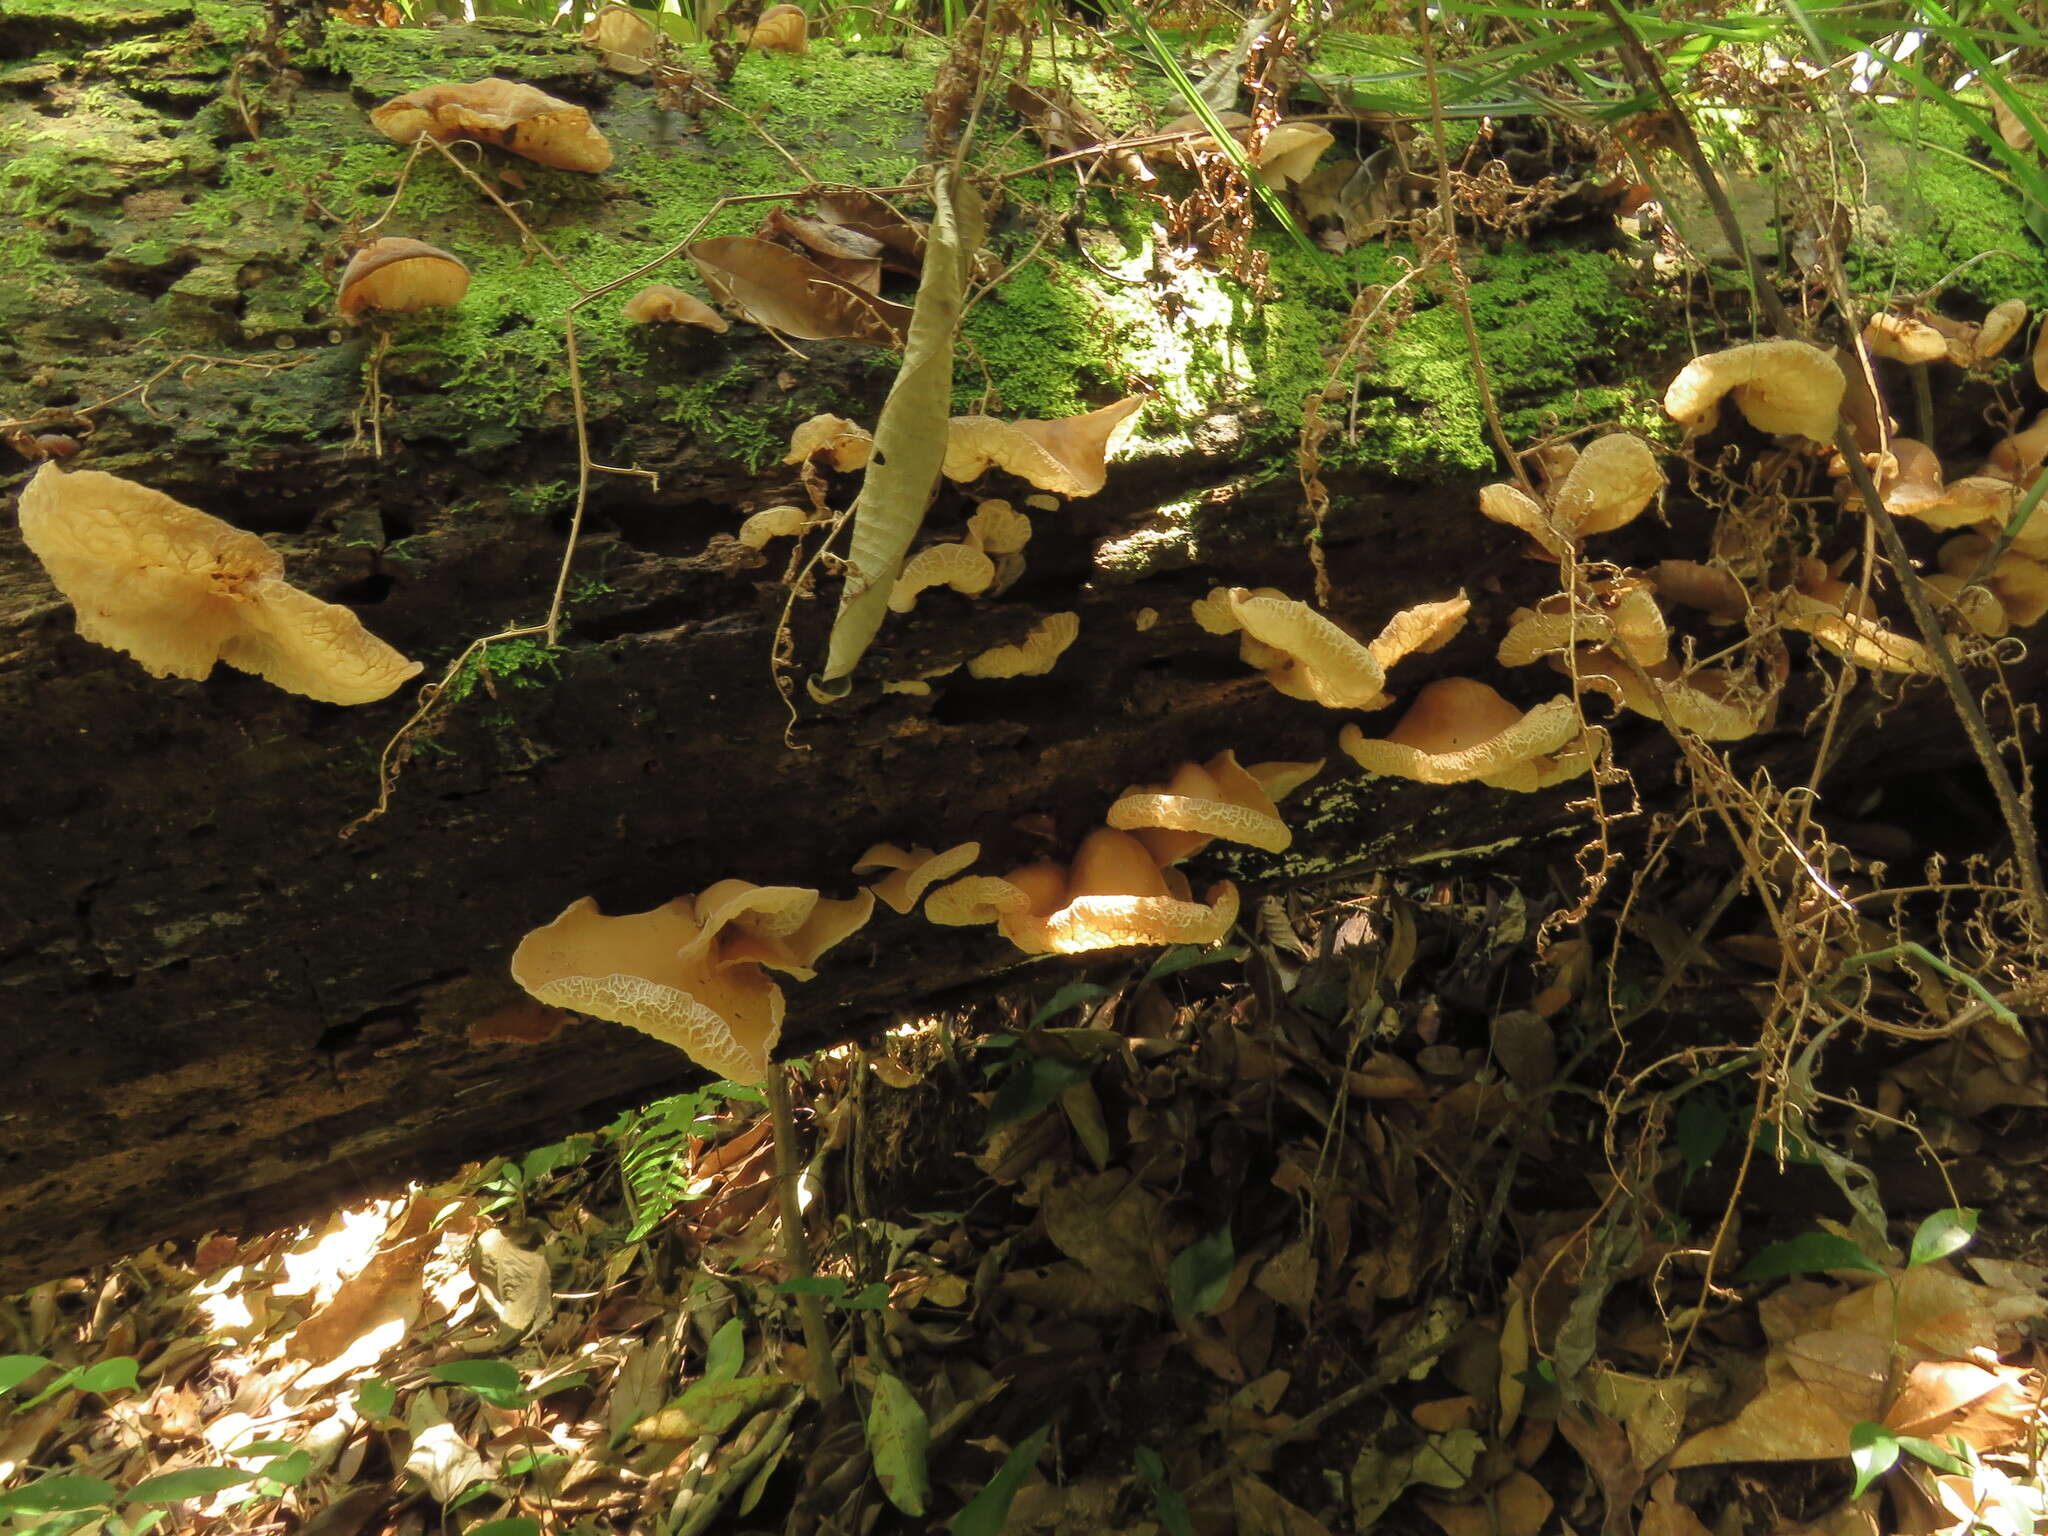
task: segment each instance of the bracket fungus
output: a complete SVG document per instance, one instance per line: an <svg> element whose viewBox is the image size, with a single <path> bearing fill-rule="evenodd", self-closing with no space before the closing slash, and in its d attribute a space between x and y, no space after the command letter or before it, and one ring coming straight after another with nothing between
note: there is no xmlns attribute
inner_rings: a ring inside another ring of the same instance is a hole
<svg viewBox="0 0 2048 1536"><path fill-rule="evenodd" d="M730 329L729 322L701 300L683 289L664 284L650 284L637 291L622 307L621 316L631 324L648 324L663 322L694 326L722 334Z"/></svg>
<svg viewBox="0 0 2048 1536"><path fill-rule="evenodd" d="M361 704L384 698L422 669L368 632L351 610L320 600L283 580L283 560L257 536L137 483L98 471L63 472L47 461L20 495L19 512L22 537L74 608L81 638L131 655L154 677L206 678L219 660L289 691L334 704Z"/></svg>
<svg viewBox="0 0 2048 1536"><path fill-rule="evenodd" d="M1134 835L1105 827L1090 832L1066 867L1048 861L1026 866L1003 877L970 877L934 891L926 900L925 915L934 923L962 926L994 922L1007 939L1028 954L1077 953L1135 945L1178 944L1208 945L1221 941L1236 919L1239 903L1236 887L1226 880L1211 887L1204 902L1195 901L1177 871L1162 869Z"/></svg>
<svg viewBox="0 0 2048 1536"><path fill-rule="evenodd" d="M1366 738L1357 725L1345 725L1338 740L1342 750L1369 771L1435 785L1475 781L1499 789L1530 793L1585 774L1591 764L1591 751L1580 743L1582 724L1572 698L1563 695L1524 712L1484 682L1458 677L1436 679L1418 692L1408 709L1385 738Z"/></svg>
<svg viewBox="0 0 2048 1536"><path fill-rule="evenodd" d="M1091 496L1102 490L1107 478L1107 455L1128 420L1145 404L1144 396L1131 396L1089 413L1050 421L1005 421L982 415L953 417L948 428L943 474L958 483L974 480L992 466L1008 471L1039 489L1074 498Z"/></svg>
<svg viewBox="0 0 2048 1536"><path fill-rule="evenodd" d="M1650 666L1635 665L1609 649L1598 648L1552 659L1552 666L1573 676L1581 688L1606 695L1625 710L1713 741L1744 740L1764 727L1774 712L1775 696L1746 687L1733 672L1716 668L1686 668L1675 656Z"/></svg>
<svg viewBox="0 0 2048 1536"><path fill-rule="evenodd" d="M2014 547L2002 552L1983 579L2011 627L2028 628L2048 615L2048 565ZM1945 542L1937 555L1942 574L1959 584L1975 573L1993 548L1994 540L1982 534L1961 534ZM1930 585L1942 577L1928 577Z"/></svg>
<svg viewBox="0 0 2048 1536"><path fill-rule="evenodd" d="M1291 845L1291 832L1279 815L1277 802L1319 772L1323 763L1272 762L1245 767L1239 764L1233 751L1225 750L1203 764L1183 763L1164 784L1142 784L1127 788L1111 806L1104 820L1111 829L1132 832L1160 867L1178 864L1218 838L1278 854Z"/></svg>
<svg viewBox="0 0 2048 1536"><path fill-rule="evenodd" d="M738 543L749 549L762 549L774 538L798 536L809 526L809 515L803 508L788 504L780 504L755 513L744 520L737 534Z"/></svg>
<svg viewBox="0 0 2048 1536"><path fill-rule="evenodd" d="M825 455L832 468L845 474L865 468L873 452L873 435L842 416L818 414L798 425L792 432L789 452L781 462L792 465L806 464L820 454Z"/></svg>
<svg viewBox="0 0 2048 1536"><path fill-rule="evenodd" d="M355 251L345 268L338 287L337 307L342 317L355 321L367 310L409 312L458 304L467 292L471 276L465 264L449 252L415 239L385 236Z"/></svg>
<svg viewBox="0 0 2048 1536"><path fill-rule="evenodd" d="M1581 451L1560 444L1541 461L1544 472L1543 500L1539 502L1518 486L1504 482L1488 485L1479 494L1482 515L1524 531L1545 554L1561 560L1574 550L1580 538L1622 527L1640 515L1668 482L1649 444L1630 433L1609 433L1593 440Z"/></svg>
<svg viewBox="0 0 2048 1536"><path fill-rule="evenodd" d="M964 595L977 595L987 590L995 579L995 567L989 556L965 541L929 545L905 563L891 590L887 604L892 612L907 613L915 609L921 593L931 587L945 585Z"/></svg>
<svg viewBox="0 0 2048 1536"><path fill-rule="evenodd" d="M1361 642L1335 622L1303 602L1273 589L1218 588L1191 605L1191 614L1206 632L1223 635L1241 631L1240 655L1283 694L1334 708L1377 709L1390 702L1384 691L1386 670L1410 653L1435 650L1454 636L1463 625L1470 603L1463 597L1418 605L1393 616L1372 643Z"/></svg>
<svg viewBox="0 0 2048 1536"><path fill-rule="evenodd" d="M1886 312L1873 314L1863 328L1863 342L1872 355L1912 365L1920 365L1948 359L1950 339L1938 328L1912 316Z"/></svg>
<svg viewBox="0 0 2048 1536"><path fill-rule="evenodd" d="M970 676L980 679L995 679L1043 675L1050 672L1066 649L1078 638L1080 621L1078 612L1067 611L1051 614L1040 620L1019 643L990 648L970 659L966 666Z"/></svg>
<svg viewBox="0 0 2048 1536"><path fill-rule="evenodd" d="M1818 559L1803 558L1796 563L1793 584L1776 597L1776 615L1784 626L1807 634L1825 650L1867 670L1934 676L1937 669L1933 657L1919 640L1888 630L1876 617L1868 598Z"/></svg>
<svg viewBox="0 0 2048 1536"><path fill-rule="evenodd" d="M1592 583L1578 604L1562 591L1539 601L1533 608L1517 609L1495 655L1500 664L1509 667L1528 665L1542 657L1586 644L1618 646L1642 666L1663 662L1670 650L1670 632L1651 583L1640 578L1619 578Z"/></svg>
<svg viewBox="0 0 2048 1536"><path fill-rule="evenodd" d="M887 907L899 914L909 914L931 886L954 877L980 857L980 843L969 841L939 852L919 846L906 850L894 844L882 843L871 846L852 867L855 874L889 871L880 878L866 888Z"/></svg>
<svg viewBox="0 0 2048 1536"><path fill-rule="evenodd" d="M606 170L614 159L610 145L594 127L586 109L519 82L491 77L473 82L436 84L395 97L370 112L372 125L392 141L410 145L423 136L442 142L462 140L492 145L541 165L590 174Z"/></svg>
<svg viewBox="0 0 2048 1536"><path fill-rule="evenodd" d="M615 73L635 77L650 74L661 40L654 27L628 5L615 3L600 7L581 30L580 40L598 51L601 66Z"/></svg>
<svg viewBox="0 0 2048 1536"><path fill-rule="evenodd" d="M1751 606L1748 590L1733 573L1723 568L1688 560L1668 559L1659 562L1652 570L1650 579L1658 595L1703 613L1712 624L1740 623Z"/></svg>
<svg viewBox="0 0 2048 1536"><path fill-rule="evenodd" d="M803 54L807 52L807 16L799 6L785 3L771 6L762 11L748 38L749 48Z"/></svg>
<svg viewBox="0 0 2048 1536"><path fill-rule="evenodd" d="M1731 395L1740 413L1760 432L1801 436L1819 442L1833 442L1848 380L1830 353L1798 340L1771 340L1741 345L1691 359L1668 387L1662 403L1667 414L1693 434L1712 431L1718 422L1720 401Z"/></svg>
<svg viewBox="0 0 2048 1536"><path fill-rule="evenodd" d="M717 1076L745 1083L765 1082L784 1018L785 997L764 966L809 980L820 955L862 925L872 911L873 897L865 893L848 901L825 901L816 891L727 880L693 898L679 897L650 911L607 918L588 896L573 903L552 922L525 935L510 964L514 980L540 1002L626 1025L677 1047Z"/></svg>

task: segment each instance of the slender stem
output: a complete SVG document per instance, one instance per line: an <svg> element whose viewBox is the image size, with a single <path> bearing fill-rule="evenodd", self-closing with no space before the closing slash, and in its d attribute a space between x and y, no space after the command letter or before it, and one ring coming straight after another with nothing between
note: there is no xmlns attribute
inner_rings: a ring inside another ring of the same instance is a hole
<svg viewBox="0 0 2048 1536"><path fill-rule="evenodd" d="M797 1189L799 1168L786 1068L772 1063L765 1087L771 1115L774 1141L775 1182L785 1262L794 1277L812 1278L813 1271ZM821 1296L801 1292L796 1298L799 1319L810 1361L812 1394L823 1404L837 1398L840 1388L831 1338L826 1323Z"/></svg>

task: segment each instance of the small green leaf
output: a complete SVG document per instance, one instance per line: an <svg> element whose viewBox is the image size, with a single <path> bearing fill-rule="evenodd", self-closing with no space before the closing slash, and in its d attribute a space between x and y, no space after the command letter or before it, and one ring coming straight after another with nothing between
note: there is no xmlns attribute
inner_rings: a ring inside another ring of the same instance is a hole
<svg viewBox="0 0 2048 1536"><path fill-rule="evenodd" d="M1014 1447L993 1477L947 1525L952 1536L1002 1536L1012 1501L1036 1463L1049 1438L1049 1426L1038 1430Z"/></svg>
<svg viewBox="0 0 2048 1536"><path fill-rule="evenodd" d="M277 1439L261 1439L244 1445L232 1448L231 1454L239 1457L272 1456L292 1452L296 1447L292 1441Z"/></svg>
<svg viewBox="0 0 2048 1536"><path fill-rule="evenodd" d="M109 1505L120 1496L113 1484L100 1479L77 1475L56 1475L0 1494L0 1516L17 1512L48 1513L83 1510Z"/></svg>
<svg viewBox="0 0 2048 1536"><path fill-rule="evenodd" d="M395 1404L395 1391L388 1381L380 1377L372 1377L362 1383L355 1394L354 1403L357 1410L365 1419L376 1420L387 1418L392 1414Z"/></svg>
<svg viewBox="0 0 2048 1536"><path fill-rule="evenodd" d="M844 1278L836 1275L818 1276L794 1276L777 1284L774 1288L776 1295L814 1295L837 1301L844 1297L846 1290Z"/></svg>
<svg viewBox="0 0 2048 1536"><path fill-rule="evenodd" d="M1157 981L1199 966L1236 961L1243 958L1249 951L1243 945L1225 945L1218 946L1180 945L1169 948L1149 967L1139 985Z"/></svg>
<svg viewBox="0 0 2048 1536"><path fill-rule="evenodd" d="M1035 1029L1079 1004L1109 995L1111 988L1086 980L1073 980L1058 988L1034 1013L1029 1026Z"/></svg>
<svg viewBox="0 0 2048 1536"><path fill-rule="evenodd" d="M1034 1057L1004 1079L990 1106L988 1124L990 1132L1042 1110L1054 1102L1065 1088L1090 1076L1088 1066L1052 1058Z"/></svg>
<svg viewBox="0 0 2048 1536"><path fill-rule="evenodd" d="M879 1310L886 1306L891 1291L885 1282L876 1281L867 1285L858 1293L844 1297L838 1303L842 1308L857 1310Z"/></svg>
<svg viewBox="0 0 2048 1536"><path fill-rule="evenodd" d="M162 1473L145 1479L122 1496L125 1502L152 1503L168 1503L198 1498L251 1481L255 1474L241 1469L221 1467L195 1467Z"/></svg>
<svg viewBox="0 0 2048 1536"><path fill-rule="evenodd" d="M929 1421L923 1408L900 1379L887 1371L876 1373L875 1392L866 1423L866 1436L876 1475L888 1500L906 1515L923 1515L930 1492L926 1461L929 1442Z"/></svg>
<svg viewBox="0 0 2048 1536"><path fill-rule="evenodd" d="M97 1363L78 1372L72 1384L80 1391L96 1394L105 1394L117 1391L138 1389L138 1361L132 1357L115 1357Z"/></svg>
<svg viewBox="0 0 2048 1536"><path fill-rule="evenodd" d="M310 1473L312 1465L310 1453L302 1449L295 1449L268 1462L257 1473L267 1489L294 1486L304 1480Z"/></svg>
<svg viewBox="0 0 2048 1536"><path fill-rule="evenodd" d="M1860 1498L1876 1480L1889 1471L1896 1464L1901 1448L1897 1438L1880 1424L1863 1420L1852 1427L1850 1439L1850 1457L1856 1476L1851 1498Z"/></svg>
<svg viewBox="0 0 2048 1536"><path fill-rule="evenodd" d="M1895 1435L1900 1450L1932 1467L1939 1472L1967 1473L1970 1469L1959 1457L1952 1456L1931 1440L1923 1440L1917 1435Z"/></svg>
<svg viewBox="0 0 2048 1536"><path fill-rule="evenodd" d="M502 1408L523 1407L530 1399L523 1387L519 1371L508 1362L496 1360L454 1361L435 1367L429 1374L432 1379L465 1388L492 1406Z"/></svg>
<svg viewBox="0 0 2048 1536"><path fill-rule="evenodd" d="M706 1359L701 1379L709 1381L721 1381L736 1378L744 1362L745 1354L744 1328L741 1320L736 1316L728 1319L714 1334L707 1348Z"/></svg>
<svg viewBox="0 0 2048 1536"><path fill-rule="evenodd" d="M1676 1140L1687 1178L1709 1166L1715 1155L1727 1141L1731 1128L1729 1117L1721 1107L1695 1094L1684 1099L1676 1118Z"/></svg>
<svg viewBox="0 0 2048 1536"><path fill-rule="evenodd" d="M1176 1314L1200 1316L1212 1312L1222 1301L1235 1265L1234 1243L1228 1224L1216 1232L1198 1239L1180 1252L1169 1265L1167 1277L1170 1301Z"/></svg>
<svg viewBox="0 0 2048 1536"><path fill-rule="evenodd" d="M41 1370L51 1365L50 1361L40 1355L0 1355L0 1395L10 1392Z"/></svg>
<svg viewBox="0 0 2048 1536"><path fill-rule="evenodd" d="M1883 1266L1870 1258L1850 1240L1831 1233L1816 1231L1767 1246L1738 1272L1737 1279L1745 1281L1761 1281L1802 1274L1844 1269L1883 1274Z"/></svg>
<svg viewBox="0 0 2048 1536"><path fill-rule="evenodd" d="M1953 1254L1969 1244L1976 1234L1980 1213L1975 1209L1949 1208L1932 1213L1917 1228L1911 1244L1908 1268L1918 1267Z"/></svg>
<svg viewBox="0 0 2048 1536"><path fill-rule="evenodd" d="M1170 1485L1163 1462L1156 1452L1147 1446L1139 1446L1135 1453L1135 1466L1150 1490L1159 1522L1167 1536L1195 1536L1193 1523L1184 1501Z"/></svg>
<svg viewBox="0 0 2048 1536"><path fill-rule="evenodd" d="M541 1527L539 1521L531 1517L518 1516L492 1520L470 1528L463 1536L540 1536Z"/></svg>

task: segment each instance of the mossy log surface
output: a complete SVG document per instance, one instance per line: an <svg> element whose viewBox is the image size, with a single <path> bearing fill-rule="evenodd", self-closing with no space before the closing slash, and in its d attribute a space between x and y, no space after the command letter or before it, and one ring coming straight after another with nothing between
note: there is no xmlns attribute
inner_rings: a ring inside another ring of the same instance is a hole
<svg viewBox="0 0 2048 1536"><path fill-rule="evenodd" d="M975 311L959 404L1054 417L1144 388L1156 398L1103 494L1039 515L1024 577L992 602L937 593L890 623L850 699L789 714L770 677L786 571L730 538L746 511L801 496L780 455L791 425L824 409L872 422L895 358L830 342L789 357L752 326L684 342L627 328L601 299L578 322L594 457L661 479L597 478L561 649L509 645L419 740L387 816L341 838L375 797L377 753L411 709L411 693L352 710L309 703L225 668L205 682L153 680L127 658L86 643L8 519L0 532L0 1050L0 1290L171 1235L272 1221L377 1182L524 1145L692 1077L676 1053L615 1026L587 1022L540 1046L476 1045L471 1033L521 1000L505 966L517 938L579 896L634 911L732 875L851 892L850 864L870 843L983 841L987 870L1079 836L1121 787L1230 746L1248 759L1332 757L1337 716L1276 694L1187 612L1218 581L1309 593L1308 526L1291 458L1305 393L1320 388L1354 293L1398 274L1401 255L1375 246L1316 261L1273 242L1273 290L1261 301L1195 268L1164 298L1113 274L1150 262L1149 214L1104 196ZM577 467L561 316L573 292L445 162L423 156L385 232L424 238L464 256L476 281L453 317L397 325L383 367L382 458L361 427L372 333L338 327L330 299L346 238L382 210L407 156L367 127L365 108L407 87L502 72L587 103L620 156L603 178L477 161L584 285L607 282L682 237L721 196L790 191L815 179L888 186L914 168L936 55L815 49L803 58L749 57L719 111L671 112L574 43L519 24L383 32L307 17L261 42L262 7L230 0L0 0L0 419L90 404L154 381L94 415L79 465L131 476L267 537L300 585L345 604L434 675L474 637L540 616L561 555ZM1399 684L1490 666L1507 614L1550 582L1474 504L1490 464L1456 311L1433 297L1336 380L1356 406L1325 444L1333 613L1369 634L1400 605L1472 591L1475 622L1451 649L1407 664ZM1638 419L1684 333L1617 255L1567 245L1473 253L1474 305L1511 433ZM1249 882L1361 869L1576 830L1567 800L1366 780L1338 760L1298 801L1296 849L1228 863ZM784 1050L810 1049L985 986L1018 961L998 939L883 915L792 994ZM1048 678L937 677L925 697L879 690L1012 639L1054 610L1079 612L1082 637ZM1074 188L1057 175L1016 180L992 247L1015 261ZM795 676L815 664L836 589L829 579L794 611ZM1129 86L1072 65L1069 75L1113 123L1143 108ZM1675 535L1649 527L1611 553L1653 560ZM947 488L928 526L956 529L973 500ZM1901 773L1951 750L1933 737L1884 766ZM1549 675L1503 681L1531 701L1553 689ZM750 206L718 214L714 232L750 228Z"/></svg>

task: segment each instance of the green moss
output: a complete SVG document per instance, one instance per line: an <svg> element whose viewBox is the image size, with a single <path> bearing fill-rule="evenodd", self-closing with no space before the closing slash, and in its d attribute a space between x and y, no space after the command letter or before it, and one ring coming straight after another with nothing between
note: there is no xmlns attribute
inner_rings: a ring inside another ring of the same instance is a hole
<svg viewBox="0 0 2048 1536"><path fill-rule="evenodd" d="M1001 414L1048 420L1090 409L1114 380L1107 352L1114 342L1104 309L1074 268L1035 263L1025 266L979 302L966 318L962 331L971 350L956 371L954 407L959 413L982 409L985 395L992 390L996 398L989 408Z"/></svg>
<svg viewBox="0 0 2048 1536"><path fill-rule="evenodd" d="M1853 203L1864 210L1862 237L1852 247L1846 263L1852 282L1864 293L1919 292L1940 283L1971 257L2000 251L1956 274L1947 289L1987 306L2017 296L2036 308L2048 302L2048 276L2039 242L2028 225L2028 205L1984 144L1992 128L1986 111L1981 134L1968 129L1937 103L1911 102L1873 105L1872 127L1857 139L1870 194Z"/></svg>
<svg viewBox="0 0 2048 1536"><path fill-rule="evenodd" d="M448 682L443 696L448 704L460 704L482 687L489 690L504 687L526 689L545 688L560 679L560 650L537 638L516 638L492 643L471 656Z"/></svg>

